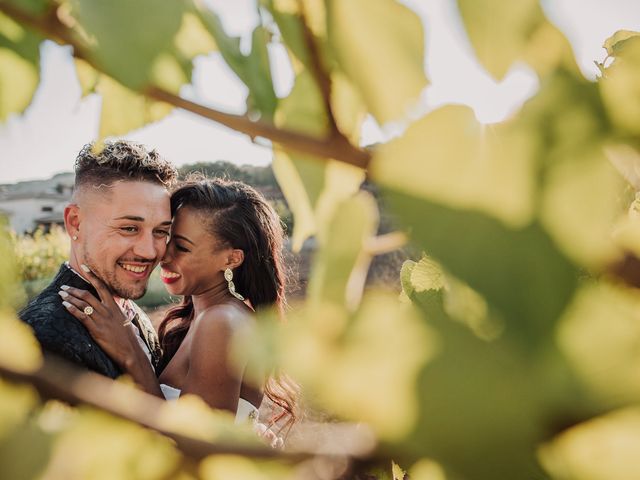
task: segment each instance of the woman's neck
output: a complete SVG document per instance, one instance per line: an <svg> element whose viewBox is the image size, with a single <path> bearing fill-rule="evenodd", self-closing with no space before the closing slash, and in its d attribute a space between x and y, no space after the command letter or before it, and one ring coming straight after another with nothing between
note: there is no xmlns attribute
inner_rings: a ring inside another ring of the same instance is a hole
<svg viewBox="0 0 640 480"><path fill-rule="evenodd" d="M192 299L194 307L194 318L201 312L214 305L225 303L232 297L226 281L223 281L196 295L192 295Z"/></svg>

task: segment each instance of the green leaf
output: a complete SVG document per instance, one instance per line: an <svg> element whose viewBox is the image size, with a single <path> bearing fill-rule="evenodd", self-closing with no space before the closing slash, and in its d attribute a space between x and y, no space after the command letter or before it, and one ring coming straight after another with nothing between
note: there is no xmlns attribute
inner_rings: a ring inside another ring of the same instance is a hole
<svg viewBox="0 0 640 480"><path fill-rule="evenodd" d="M14 429L26 421L37 403L38 398L36 393L30 386L17 386L0 379L0 444L4 443L7 436Z"/></svg>
<svg viewBox="0 0 640 480"><path fill-rule="evenodd" d="M185 57L190 59L202 54L206 54L217 49L217 47L214 39L200 19L197 13L192 13L188 12L184 14L180 28L174 40L176 49Z"/></svg>
<svg viewBox="0 0 640 480"><path fill-rule="evenodd" d="M633 31L627 30L618 30L610 37L604 42L603 46L606 50L609 57L610 56L615 57L618 52L623 49L625 44L627 40L640 35L640 32Z"/></svg>
<svg viewBox="0 0 640 480"><path fill-rule="evenodd" d="M424 40L421 22L417 15L406 7L393 0L355 0L347 1L333 0L328 3L327 17L329 40L335 56L338 60L341 68L357 88L368 109L380 124L405 118L409 109L417 103L421 92L428 83L424 73Z"/></svg>
<svg viewBox="0 0 640 480"><path fill-rule="evenodd" d="M183 1L172 1L159 3L153 0L117 0L97 2L90 0L73 0L73 14L77 19L80 27L88 36L92 50L92 55L103 70L124 85L134 90L139 90L149 84L155 62L163 52L170 52L176 35L180 28L186 5Z"/></svg>
<svg viewBox="0 0 640 480"><path fill-rule="evenodd" d="M357 305L362 293L370 259L363 251L365 241L375 235L378 225L378 215L377 206L373 198L367 192L360 192L355 196L337 204L327 221L326 228L318 237L318 249L315 254L307 294L311 302L328 303L345 306L352 308Z"/></svg>
<svg viewBox="0 0 640 480"><path fill-rule="evenodd" d="M14 480L31 480L35 478L40 478L48 463L54 447L54 437L50 432L46 432L33 420L29 419L17 428L7 437L0 441L0 462L3 466L2 477Z"/></svg>
<svg viewBox="0 0 640 480"><path fill-rule="evenodd" d="M323 161L303 156L293 156L281 150L275 150L273 160L272 169L285 197L294 217L294 231L292 237L292 247L294 251L299 251L304 241L316 232L315 209L315 204L325 184L325 171L326 165Z"/></svg>
<svg viewBox="0 0 640 480"><path fill-rule="evenodd" d="M539 450L539 456L547 472L555 478L561 479L568 478L597 480L622 479L632 479L640 476L640 470L637 459L637 453L640 448L640 410L636 407L629 407L600 416L572 427L545 444Z"/></svg>
<svg viewBox="0 0 640 480"><path fill-rule="evenodd" d="M469 211L457 210L425 200L397 190L386 189L385 194L390 206L402 222L411 227L411 237L421 248L443 265L446 270L463 281L485 298L490 307L495 309L505 321L505 335L513 337L527 350L533 350L547 339L550 332L573 293L577 280L577 270L569 260L561 254L541 227L535 223L525 228L513 230L486 216Z"/></svg>
<svg viewBox="0 0 640 480"><path fill-rule="evenodd" d="M394 294L368 291L357 309L351 316L343 307L327 302L317 304L313 302L296 311L282 332L281 354L282 368L304 385L306 399L342 418L369 423L382 439L397 440L410 432L419 413L420 405L416 396L416 378L422 366L437 354L439 346L438 335L422 322L412 305L402 305ZM299 362L303 356L306 362Z"/></svg>
<svg viewBox="0 0 640 480"><path fill-rule="evenodd" d="M622 214L626 214L626 208L620 203L619 194L624 188L624 181L605 157L601 149L591 149L583 152L577 152L575 158L566 156L562 161L551 165L548 171L543 193L541 207L541 220L549 233L566 255L577 263L592 268L602 267L616 260L620 253L612 237L612 233Z"/></svg>
<svg viewBox="0 0 640 480"><path fill-rule="evenodd" d="M76 69L82 89L84 95L91 93L99 93L102 97L102 104L99 137L104 138L111 136L120 136L151 123L162 119L172 111L173 107L167 104L152 100L129 89L107 75L99 73L82 60L76 60Z"/></svg>
<svg viewBox="0 0 640 480"><path fill-rule="evenodd" d="M250 110L259 112L267 120L272 120L277 104L277 99L273 87L267 47L270 37L269 32L262 26L257 26L252 33L252 44L250 54L244 55L240 49L240 39L236 37L231 37L227 35L219 18L214 12L207 10L199 10L199 17L214 39L225 61L234 72L248 88L250 93L248 104Z"/></svg>
<svg viewBox="0 0 640 480"><path fill-rule="evenodd" d="M306 238L322 230L324 219L328 218L337 203L356 192L364 179L364 170L344 163L283 150L280 146L276 146L272 167L294 216L293 249L298 250ZM280 102L274 119L277 126L314 136L321 137L326 134L328 121L321 94L312 76L306 69L297 76L291 94Z"/></svg>
<svg viewBox="0 0 640 480"><path fill-rule="evenodd" d="M42 39L4 15L0 12L0 122L5 121L11 113L22 113L31 102L39 81L39 45Z"/></svg>
<svg viewBox="0 0 640 480"><path fill-rule="evenodd" d="M22 10L31 14L40 15L44 13L50 4L49 0L8 0L8 4L9 3L13 4Z"/></svg>
<svg viewBox="0 0 640 480"><path fill-rule="evenodd" d="M534 200L537 138L526 130L510 124L485 127L476 120L472 110L464 106L445 106L431 113L409 127L402 137L380 146L375 153L371 168L372 178L384 186L405 191L417 197L439 202L451 207L471 209L487 213L512 226L522 226L530 222L533 214Z"/></svg>
<svg viewBox="0 0 640 480"><path fill-rule="evenodd" d="M561 33L546 20L537 0L523 0L514 2L509 0L457 0L458 5L465 27L478 58L484 67L498 80L502 79L515 61L522 60L527 61L540 74L544 75L561 63L577 72L570 45Z"/></svg>
<svg viewBox="0 0 640 480"><path fill-rule="evenodd" d="M600 281L587 283L580 288L560 322L557 335L558 344L577 374L600 402L608 408L616 407L640 401L640 381L635 366L640 359L637 346L640 341L640 302L636 291L625 287Z"/></svg>
<svg viewBox="0 0 640 480"><path fill-rule="evenodd" d="M640 34L616 43L615 60L606 70L605 75L599 82L602 98L612 121L624 134L638 136L640 132Z"/></svg>
<svg viewBox="0 0 640 480"><path fill-rule="evenodd" d="M44 478L129 478L134 477L149 480L159 480L172 477L178 466L181 457L170 440L141 426L112 416L103 412L91 410L85 407L77 412L67 423L56 439L55 446L51 460L47 467Z"/></svg>
<svg viewBox="0 0 640 480"><path fill-rule="evenodd" d="M199 476L202 480L213 480L235 478L246 480L284 480L296 478L295 472L290 465L283 463L277 463L273 461L256 460L236 455L213 455L206 458L201 462L198 470Z"/></svg>

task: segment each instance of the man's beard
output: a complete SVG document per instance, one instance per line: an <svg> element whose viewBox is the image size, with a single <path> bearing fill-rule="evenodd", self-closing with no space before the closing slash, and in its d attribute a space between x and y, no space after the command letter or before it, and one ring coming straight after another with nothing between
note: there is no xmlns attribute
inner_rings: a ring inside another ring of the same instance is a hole
<svg viewBox="0 0 640 480"><path fill-rule="evenodd" d="M112 294L121 298L135 300L141 298L146 293L147 287L147 282L138 286L132 286L124 284L118 280L115 272L118 267L116 264L114 271L110 273L105 272L100 269L93 260L85 247L85 263L97 277L105 283L112 293Z"/></svg>

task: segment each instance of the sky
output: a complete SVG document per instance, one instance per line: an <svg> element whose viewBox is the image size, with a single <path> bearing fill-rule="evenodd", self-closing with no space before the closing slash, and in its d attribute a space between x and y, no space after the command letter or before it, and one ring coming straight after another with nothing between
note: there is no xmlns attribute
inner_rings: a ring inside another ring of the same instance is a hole
<svg viewBox="0 0 640 480"><path fill-rule="evenodd" d="M42 46L41 83L29 108L20 116L12 116L0 129L0 184L25 180L49 178L56 173L71 170L77 153L83 145L97 138L101 99L97 94L82 98L69 48L46 42ZM514 65L501 83L496 83L477 62L465 34L453 0L401 0L421 17L425 32L425 69L431 84L423 91L417 111L424 113L446 103L462 103L472 107L480 121L490 123L502 120L534 94L538 86L537 78L526 65ZM197 162L224 160L239 164L267 165L273 155L268 142L260 139L255 144L246 136L187 112L176 110L161 121L124 136L155 148L177 166ZM618 29L640 30L640 0L541 0L545 13L570 40L582 71L587 78L594 79L597 71L593 62L604 58L603 41ZM180 95L219 110L240 114L244 113L247 89L226 66L218 53L196 58L192 84L183 88ZM258 20L255 10L255 0L207 0L208 4L219 13L229 34L242 37L245 43ZM270 54L276 94L285 97L292 87L294 78L284 48L271 45ZM370 116L363 124L362 145L388 140L400 132L396 125L388 125L381 129Z"/></svg>

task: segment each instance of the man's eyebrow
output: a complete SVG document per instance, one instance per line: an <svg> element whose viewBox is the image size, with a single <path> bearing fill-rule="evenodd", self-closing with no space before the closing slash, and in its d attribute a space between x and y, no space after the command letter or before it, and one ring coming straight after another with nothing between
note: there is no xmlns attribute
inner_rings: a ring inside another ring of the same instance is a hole
<svg viewBox="0 0 640 480"><path fill-rule="evenodd" d="M118 217L113 220L128 220L138 222L144 222L145 220L143 217L131 215L126 215L124 216ZM172 224L172 220L168 220L159 224L159 226L171 226Z"/></svg>
<svg viewBox="0 0 640 480"><path fill-rule="evenodd" d="M177 238L185 241L189 243L190 243L195 246L195 243L187 238L181 235L177 235L175 234L174 233L173 238Z"/></svg>

